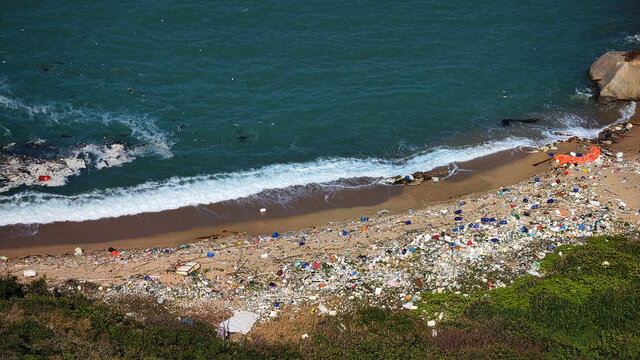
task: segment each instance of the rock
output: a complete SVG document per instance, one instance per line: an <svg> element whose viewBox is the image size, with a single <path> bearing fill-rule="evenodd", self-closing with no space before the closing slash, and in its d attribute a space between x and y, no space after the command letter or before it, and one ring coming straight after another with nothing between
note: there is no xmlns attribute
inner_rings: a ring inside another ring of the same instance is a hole
<svg viewBox="0 0 640 360"><path fill-rule="evenodd" d="M28 270L24 270L23 275L23 276L28 278L37 276L37 272L35 270L29 269Z"/></svg>
<svg viewBox="0 0 640 360"><path fill-rule="evenodd" d="M604 103L619 100L640 100L640 55L629 61L625 61L625 55L631 54L623 51L611 51L604 54L592 64L589 74L591 80L595 82L599 94L598 100ZM631 56L626 57L631 59Z"/></svg>

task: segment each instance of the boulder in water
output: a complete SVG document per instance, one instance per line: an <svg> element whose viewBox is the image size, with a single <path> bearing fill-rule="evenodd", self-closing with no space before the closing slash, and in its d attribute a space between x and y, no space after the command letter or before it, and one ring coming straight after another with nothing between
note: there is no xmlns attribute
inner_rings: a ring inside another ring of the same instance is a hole
<svg viewBox="0 0 640 360"><path fill-rule="evenodd" d="M636 51L625 52L623 51L609 51L596 60L591 66L589 74L590 77L597 87L598 93L598 101L605 103L618 100L630 100L635 101L640 100L640 54Z"/></svg>

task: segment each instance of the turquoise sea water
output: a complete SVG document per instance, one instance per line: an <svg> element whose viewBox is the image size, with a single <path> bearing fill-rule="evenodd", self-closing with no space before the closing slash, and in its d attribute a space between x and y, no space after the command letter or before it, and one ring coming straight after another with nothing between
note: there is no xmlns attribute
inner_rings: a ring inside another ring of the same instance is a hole
<svg viewBox="0 0 640 360"><path fill-rule="evenodd" d="M179 2L158 1L110 2L3 1L0 5L0 145L16 144L7 151L41 157L65 157L82 147L119 141L127 144L128 163L98 168L101 151L85 152L91 164L60 187L22 187L0 195L0 225L93 219L169 209L238 198L266 190L315 183L330 183L347 178L376 178L430 169L521 145L536 145L558 138L555 131L586 136L597 134L599 113L607 109L589 99L588 66L606 50L627 50L640 45L640 4L636 1L540 1L527 4L497 1L418 2L334 1L267 4L263 1ZM501 118L541 118L538 124L501 127ZM44 145L33 148L25 144L38 142Z"/></svg>

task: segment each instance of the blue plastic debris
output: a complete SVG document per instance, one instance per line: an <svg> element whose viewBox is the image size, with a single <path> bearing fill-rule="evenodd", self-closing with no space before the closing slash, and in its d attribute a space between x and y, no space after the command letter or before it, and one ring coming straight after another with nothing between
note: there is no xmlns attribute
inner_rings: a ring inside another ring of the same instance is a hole
<svg viewBox="0 0 640 360"><path fill-rule="evenodd" d="M276 232L274 232L272 235L273 238L276 238L280 235Z"/></svg>

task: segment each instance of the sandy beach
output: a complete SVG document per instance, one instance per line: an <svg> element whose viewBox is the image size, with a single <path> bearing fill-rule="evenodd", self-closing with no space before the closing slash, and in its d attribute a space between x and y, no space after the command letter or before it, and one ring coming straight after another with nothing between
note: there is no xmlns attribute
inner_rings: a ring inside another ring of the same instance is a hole
<svg viewBox="0 0 640 360"><path fill-rule="evenodd" d="M627 132L624 123L613 127L612 144L574 138L531 154L515 150L461 165L462 173L436 182L428 181L420 185L387 188L381 196L380 188L343 194L342 203L359 203L348 196L360 199L369 191L377 194L367 203L346 207L329 208L282 218L276 209L271 209L261 218L258 210L246 221L194 228L102 242L89 239L22 244L2 243L0 269L25 279L29 269L55 283L76 280L87 285L78 288L91 295L109 300L128 294L151 296L160 303L196 317L202 308L228 316L232 310L249 310L264 318L277 317L288 309L307 309L322 316L346 309L349 303L364 301L393 308L410 309L423 291L466 293L473 290L503 286L515 277L527 274L538 275L539 260L559 245L579 242L587 236L622 233L638 230L640 202L640 139L637 125ZM587 153L593 144L601 146L602 153L596 163L559 166L547 154ZM194 215L188 209L164 213L154 221L166 222ZM109 220L102 223L87 222L97 234L128 223ZM190 276L177 275L176 269L188 262L196 262L200 268ZM65 233L64 224L40 231ZM640 123L638 110L629 123ZM220 315L208 318L211 323L222 320Z"/></svg>

